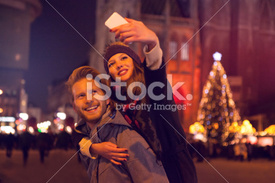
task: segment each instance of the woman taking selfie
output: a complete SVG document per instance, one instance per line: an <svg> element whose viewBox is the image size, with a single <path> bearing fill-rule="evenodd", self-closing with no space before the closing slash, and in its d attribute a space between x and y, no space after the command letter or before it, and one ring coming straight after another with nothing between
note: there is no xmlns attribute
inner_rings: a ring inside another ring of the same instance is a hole
<svg viewBox="0 0 275 183"><path fill-rule="evenodd" d="M139 133L143 136L155 153L158 159L162 162L168 178L170 182L181 183L190 183L197 182L196 171L192 160L187 148L187 143L185 139L185 134L180 123L177 111L167 110L163 110L154 109L154 105L175 105L173 98L169 99L167 97L168 95L172 96L172 91L171 87L168 83L166 76L166 70L165 65L160 47L158 38L154 32L149 29L141 22L125 18L129 23L110 29L120 41L112 44L107 47L104 56L104 66L106 71L111 77L112 100L116 103L117 108L121 112L128 123ZM125 149L121 149L116 147L111 144L106 145L100 144L94 144L89 147L90 152L98 154L108 159L114 163L119 164L119 161L126 156ZM142 63L138 55L127 45L135 42L144 43L144 49L145 59ZM157 81L159 85L153 89L151 95L143 91L141 85L148 89L150 85L155 84ZM164 96L161 100L151 96ZM146 108L141 109L141 105Z"/></svg>

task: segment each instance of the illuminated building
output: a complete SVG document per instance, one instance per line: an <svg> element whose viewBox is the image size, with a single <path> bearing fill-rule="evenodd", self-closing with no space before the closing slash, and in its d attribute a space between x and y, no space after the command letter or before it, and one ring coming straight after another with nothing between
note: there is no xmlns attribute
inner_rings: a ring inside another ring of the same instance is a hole
<svg viewBox="0 0 275 183"><path fill-rule="evenodd" d="M198 1L194 0L181 1L175 0L170 1L162 0L150 1L142 0L140 1L130 0L126 2L121 0L119 1L97 1L96 18L96 22L95 49L102 53L106 44L112 39L114 42L114 37L105 26L102 22L105 22L110 15L115 11L119 12L123 17L127 17L142 21L147 26L155 32L159 38L161 47L163 50L164 58L167 64L167 74L173 74L172 86L178 82L184 82L181 88L177 91L182 94L185 99L180 101L178 99L178 104L183 105L187 105L185 110L179 110L180 118L184 129L188 131L189 126L196 120L196 116L199 103L200 91L200 37L196 32L199 28L198 10L196 9ZM96 60L102 60L102 57L98 53L91 49L90 65L98 69L99 71L104 72L103 64L93 61ZM141 44L132 48L138 52L141 57L142 54L142 49Z"/></svg>
<svg viewBox="0 0 275 183"><path fill-rule="evenodd" d="M0 38L1 42L0 47L0 87L1 91L0 100L0 106L1 110L0 116L9 116L16 117L17 113L21 110L26 110L23 112L27 112L27 96L24 89L24 72L28 69L29 55L30 30L31 22L40 14L41 10L41 6L39 0L0 0L0 28Z"/></svg>

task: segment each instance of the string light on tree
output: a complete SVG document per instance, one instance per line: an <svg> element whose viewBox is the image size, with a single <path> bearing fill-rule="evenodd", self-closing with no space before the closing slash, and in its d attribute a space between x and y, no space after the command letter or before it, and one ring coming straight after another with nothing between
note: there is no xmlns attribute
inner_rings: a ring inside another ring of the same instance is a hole
<svg viewBox="0 0 275 183"><path fill-rule="evenodd" d="M213 55L214 62L206 83L203 88L202 98L200 102L198 113L197 120L206 127L207 131L207 136L210 138L215 138L220 144L226 139L229 134L229 127L231 123L240 121L240 117L238 112L236 108L232 93L229 85L226 73L221 63L222 54L215 52Z"/></svg>
<svg viewBox="0 0 275 183"><path fill-rule="evenodd" d="M213 55L214 60L217 61L221 61L222 55L221 53L217 52L216 51Z"/></svg>

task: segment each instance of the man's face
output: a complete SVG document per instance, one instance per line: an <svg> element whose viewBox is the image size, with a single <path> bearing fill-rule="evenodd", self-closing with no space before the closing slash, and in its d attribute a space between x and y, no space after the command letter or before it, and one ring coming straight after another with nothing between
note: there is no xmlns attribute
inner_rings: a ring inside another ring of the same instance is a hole
<svg viewBox="0 0 275 183"><path fill-rule="evenodd" d="M107 100L98 100L98 97L95 96L103 96L105 93L99 88L95 85L96 80L95 82L93 79L88 81L85 77L75 83L72 87L72 91L74 100L74 107L79 116L84 119L87 123L94 124L100 121L103 114L106 112L107 106L109 103L109 99ZM86 85L91 86L92 83L92 87L86 87L88 86Z"/></svg>

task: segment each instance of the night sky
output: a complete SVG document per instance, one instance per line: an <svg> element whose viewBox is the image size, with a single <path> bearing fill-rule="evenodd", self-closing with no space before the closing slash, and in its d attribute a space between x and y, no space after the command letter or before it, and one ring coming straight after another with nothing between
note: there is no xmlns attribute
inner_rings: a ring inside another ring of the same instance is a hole
<svg viewBox="0 0 275 183"><path fill-rule="evenodd" d="M46 1L42 0L41 1L43 7L42 14L31 24L30 56L29 54L29 69L25 74L26 84L25 88L29 98L29 103L42 108L45 111L47 107L47 101L48 87L54 80L63 80L67 79L71 72L76 68L84 64L89 58L89 50L91 49L88 43L74 30L71 27ZM49 0L48 2L88 41L93 44L95 8L95 1L89 0L81 0L81 2L73 0Z"/></svg>

